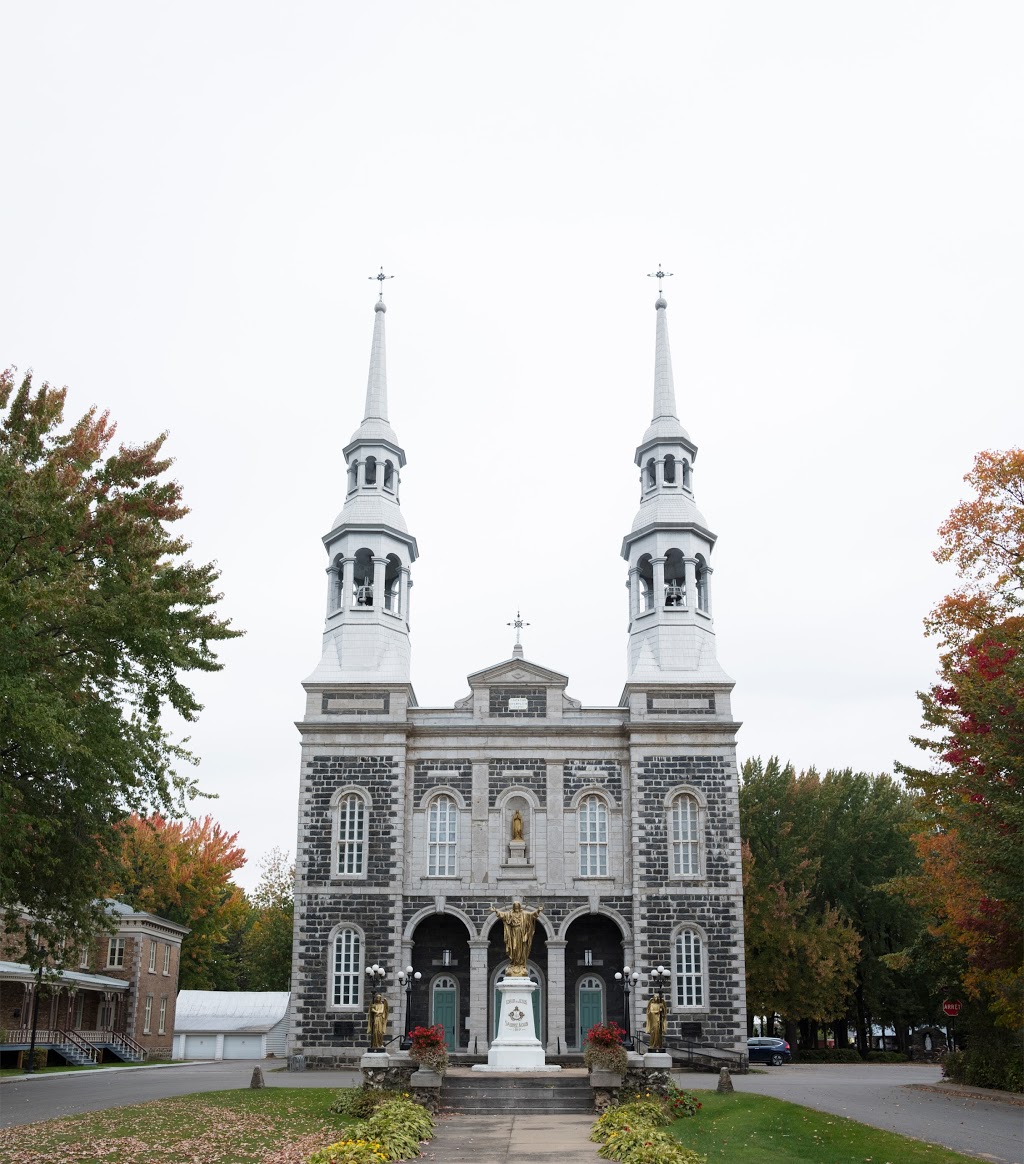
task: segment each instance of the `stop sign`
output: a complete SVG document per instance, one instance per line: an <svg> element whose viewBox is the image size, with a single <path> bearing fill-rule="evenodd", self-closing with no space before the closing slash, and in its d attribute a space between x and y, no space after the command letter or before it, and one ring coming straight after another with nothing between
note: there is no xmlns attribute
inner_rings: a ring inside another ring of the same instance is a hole
<svg viewBox="0 0 1024 1164"><path fill-rule="evenodd" d="M962 1001L955 999L948 999L943 1001L942 1007L945 1015L949 1017L956 1017L960 1012L963 1006Z"/></svg>

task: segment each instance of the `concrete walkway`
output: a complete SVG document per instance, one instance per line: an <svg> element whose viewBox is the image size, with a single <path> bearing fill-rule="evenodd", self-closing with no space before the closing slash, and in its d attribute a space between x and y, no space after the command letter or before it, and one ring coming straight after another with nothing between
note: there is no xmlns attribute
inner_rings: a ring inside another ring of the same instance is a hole
<svg viewBox="0 0 1024 1164"><path fill-rule="evenodd" d="M588 1139L595 1118L591 1115L453 1115L441 1116L437 1123L434 1138L424 1149L422 1159L445 1164L460 1162L464 1164L601 1164L597 1151L598 1145Z"/></svg>

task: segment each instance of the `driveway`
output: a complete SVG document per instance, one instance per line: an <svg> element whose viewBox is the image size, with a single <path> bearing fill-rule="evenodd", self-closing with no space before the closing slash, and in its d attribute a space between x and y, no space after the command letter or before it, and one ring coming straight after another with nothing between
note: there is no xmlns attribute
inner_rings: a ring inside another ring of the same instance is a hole
<svg viewBox="0 0 1024 1164"><path fill-rule="evenodd" d="M927 1089L941 1080L941 1068L927 1065L817 1064L758 1069L758 1073L733 1077L735 1091L768 1095L834 1114L1002 1164L1023 1164L1024 1108L998 1101L945 1094Z"/></svg>

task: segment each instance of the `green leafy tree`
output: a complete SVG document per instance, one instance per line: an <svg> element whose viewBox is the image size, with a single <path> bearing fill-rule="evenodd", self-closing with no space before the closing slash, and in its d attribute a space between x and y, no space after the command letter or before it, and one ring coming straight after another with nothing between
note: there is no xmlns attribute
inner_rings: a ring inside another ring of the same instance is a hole
<svg viewBox="0 0 1024 1164"><path fill-rule="evenodd" d="M16 387L12 369L0 374L0 800L6 841L0 850L0 908L9 920L21 909L32 916L42 945L77 941L104 923L98 899L111 874L109 854L116 828L132 811L180 812L196 788L179 770L193 758L162 729L161 716L167 709L193 721L201 708L181 677L185 672L219 670L214 645L239 633L215 615L217 571L213 565L196 565L186 560L188 545L170 530L186 513L178 483L165 477L170 461L160 456L164 435L144 445L110 448L116 431L107 414L91 410L69 427L64 426L65 389L33 388L30 374Z"/></svg>
<svg viewBox="0 0 1024 1164"><path fill-rule="evenodd" d="M262 875L256 888L248 897L249 918L241 945L242 981L246 990L285 991L290 990L293 932L293 904L294 868L285 852L275 847L261 863Z"/></svg>

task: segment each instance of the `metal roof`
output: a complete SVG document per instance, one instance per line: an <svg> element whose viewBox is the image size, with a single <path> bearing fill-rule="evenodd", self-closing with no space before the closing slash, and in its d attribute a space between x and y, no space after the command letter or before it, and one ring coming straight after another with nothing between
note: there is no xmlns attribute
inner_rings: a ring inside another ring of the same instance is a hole
<svg viewBox="0 0 1024 1164"><path fill-rule="evenodd" d="M44 971L44 981L53 981L55 977L64 985L88 989L126 991L129 987L129 982L122 980L85 972L68 970L54 971ZM34 981L37 972L26 964L0 961L0 980Z"/></svg>
<svg viewBox="0 0 1024 1164"><path fill-rule="evenodd" d="M290 992L243 992L184 990L178 993L175 1014L175 1032L267 1032L287 1015Z"/></svg>

